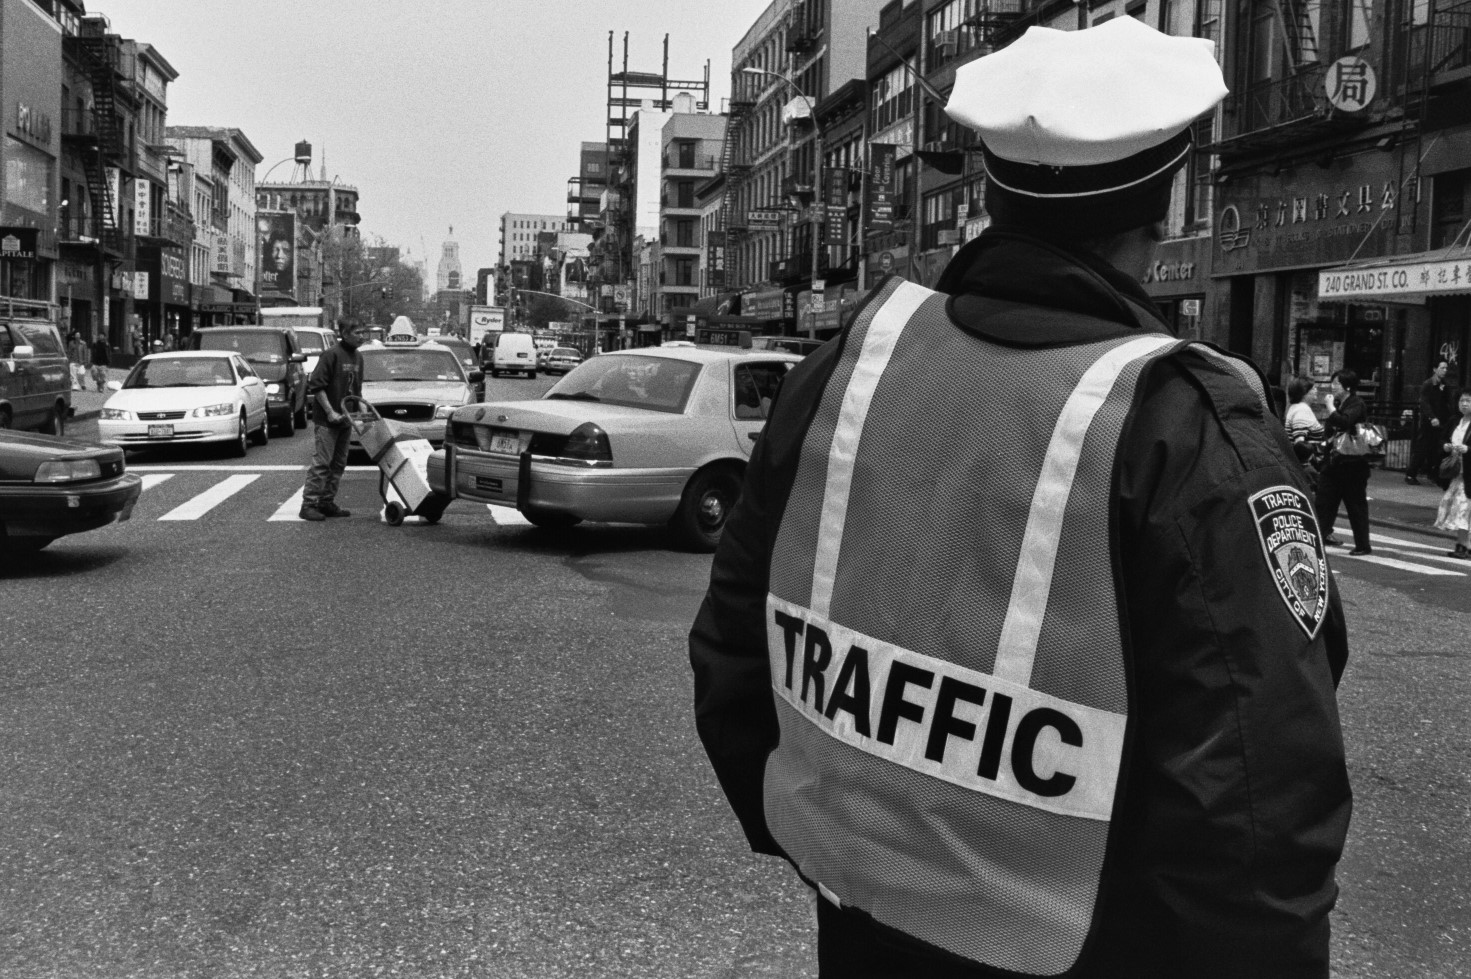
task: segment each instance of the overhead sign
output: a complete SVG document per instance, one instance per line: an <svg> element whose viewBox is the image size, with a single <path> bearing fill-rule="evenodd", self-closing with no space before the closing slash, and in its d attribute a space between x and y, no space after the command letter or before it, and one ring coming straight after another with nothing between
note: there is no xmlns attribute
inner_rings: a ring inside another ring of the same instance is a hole
<svg viewBox="0 0 1471 979"><path fill-rule="evenodd" d="M12 228L0 228L0 259L35 259L39 232L37 228L14 227Z"/></svg>
<svg viewBox="0 0 1471 979"><path fill-rule="evenodd" d="M1325 91L1329 102L1338 110L1351 113L1365 110L1374 99L1377 89L1377 80L1372 66L1362 58L1344 55L1329 66L1325 79Z"/></svg>
<svg viewBox="0 0 1471 979"><path fill-rule="evenodd" d="M782 219L782 212L774 210L758 210L754 209L747 212L747 227L753 230L773 230L779 227Z"/></svg>
<svg viewBox="0 0 1471 979"><path fill-rule="evenodd" d="M872 234L892 231L894 222L895 189L894 184L895 149L892 145L874 144L870 148L870 159L865 206L867 210L866 228L868 234Z"/></svg>

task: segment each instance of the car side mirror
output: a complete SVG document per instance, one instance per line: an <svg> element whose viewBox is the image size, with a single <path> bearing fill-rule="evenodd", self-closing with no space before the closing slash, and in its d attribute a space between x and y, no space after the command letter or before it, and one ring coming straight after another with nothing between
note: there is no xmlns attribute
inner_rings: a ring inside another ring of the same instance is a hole
<svg viewBox="0 0 1471 979"><path fill-rule="evenodd" d="M16 345L13 349L10 355L11 359L22 360L34 359L34 347L30 345Z"/></svg>
<svg viewBox="0 0 1471 979"><path fill-rule="evenodd" d="M120 391L122 388L122 382L115 380L109 380L105 386L107 390L114 392Z"/></svg>
<svg viewBox="0 0 1471 979"><path fill-rule="evenodd" d="M486 376L482 370L471 370L468 375L468 379L470 383L474 384L482 382Z"/></svg>
<svg viewBox="0 0 1471 979"><path fill-rule="evenodd" d="M302 353L295 353L289 356L290 362L295 363L305 363L307 359L306 355Z"/></svg>

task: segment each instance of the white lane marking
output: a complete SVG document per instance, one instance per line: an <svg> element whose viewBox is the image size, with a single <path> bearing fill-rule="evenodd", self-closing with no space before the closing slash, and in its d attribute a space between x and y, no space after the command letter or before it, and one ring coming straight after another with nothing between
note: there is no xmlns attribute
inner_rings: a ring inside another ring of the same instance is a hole
<svg viewBox="0 0 1471 979"><path fill-rule="evenodd" d="M152 473L141 476L142 490L146 491L172 478L176 474L170 473Z"/></svg>
<svg viewBox="0 0 1471 979"><path fill-rule="evenodd" d="M491 504L485 504L499 526L532 526L531 522L517 510L513 508Z"/></svg>
<svg viewBox="0 0 1471 979"><path fill-rule="evenodd" d="M214 486L159 518L160 521L188 521L197 519L260 477L256 474L230 476Z"/></svg>
<svg viewBox="0 0 1471 979"><path fill-rule="evenodd" d="M1433 545L1375 533L1371 533L1371 541L1380 542L1424 550L1438 551L1442 546L1450 546L1449 544L1443 545Z"/></svg>
<svg viewBox="0 0 1471 979"><path fill-rule="evenodd" d="M1345 553L1333 555L1334 557L1374 564L1406 571L1433 576L1456 576L1465 577L1466 573L1374 555L1353 555Z"/></svg>
<svg viewBox="0 0 1471 979"><path fill-rule="evenodd" d="M226 464L171 465L167 464L138 464L128 463L127 470L132 471L167 470L174 472L306 472L310 465ZM345 472L379 472L378 466L347 466Z"/></svg>
<svg viewBox="0 0 1471 979"><path fill-rule="evenodd" d="M1458 568L1468 568L1467 560L1450 557L1447 552L1429 553L1401 549L1394 547L1376 548L1376 554L1382 551L1387 551L1392 554L1397 554L1407 558L1432 561Z"/></svg>
<svg viewBox="0 0 1471 979"><path fill-rule="evenodd" d="M298 515L302 505L304 494L304 486L297 488L296 492L278 508L267 521L303 522Z"/></svg>

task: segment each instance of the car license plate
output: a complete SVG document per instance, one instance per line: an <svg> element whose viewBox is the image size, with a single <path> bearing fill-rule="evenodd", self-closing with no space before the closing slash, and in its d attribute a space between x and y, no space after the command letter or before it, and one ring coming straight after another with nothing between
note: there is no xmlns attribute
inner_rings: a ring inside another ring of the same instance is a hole
<svg viewBox="0 0 1471 979"><path fill-rule="evenodd" d="M174 435L174 426L170 424L150 424L148 427L148 438L172 438Z"/></svg>
<svg viewBox="0 0 1471 979"><path fill-rule="evenodd" d="M511 435L492 435L490 450L493 452L509 454L518 454L520 446L519 437Z"/></svg>

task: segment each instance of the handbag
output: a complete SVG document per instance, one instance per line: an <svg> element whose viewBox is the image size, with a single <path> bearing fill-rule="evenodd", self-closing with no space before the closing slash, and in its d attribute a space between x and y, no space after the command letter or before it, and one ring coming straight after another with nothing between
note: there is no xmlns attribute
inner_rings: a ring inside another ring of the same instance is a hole
<svg viewBox="0 0 1471 979"><path fill-rule="evenodd" d="M1448 489L1450 485L1462 473L1462 457L1460 453L1453 452L1441 461L1436 478L1437 484L1443 489Z"/></svg>
<svg viewBox="0 0 1471 979"><path fill-rule="evenodd" d="M1382 425L1364 422L1359 424L1353 431L1346 431L1336 436L1333 442L1333 449L1337 454L1345 456L1367 456L1382 455L1382 447L1386 439L1386 430Z"/></svg>

